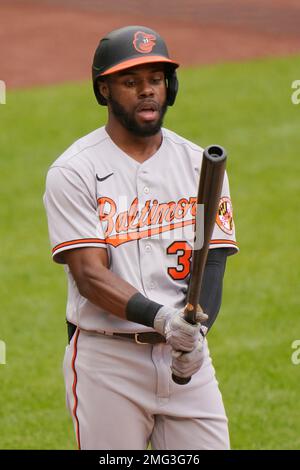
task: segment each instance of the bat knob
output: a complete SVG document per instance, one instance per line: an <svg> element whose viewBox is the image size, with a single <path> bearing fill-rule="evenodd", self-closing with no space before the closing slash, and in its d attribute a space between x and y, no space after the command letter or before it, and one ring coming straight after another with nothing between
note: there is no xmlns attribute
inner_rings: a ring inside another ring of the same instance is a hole
<svg viewBox="0 0 300 470"><path fill-rule="evenodd" d="M210 145L204 149L204 154L207 159L214 163L220 162L226 160L227 156L226 150L222 147L218 145Z"/></svg>
<svg viewBox="0 0 300 470"><path fill-rule="evenodd" d="M173 374L172 373L172 378L174 382L180 385L184 385L190 382L191 378L192 377L179 377Z"/></svg>

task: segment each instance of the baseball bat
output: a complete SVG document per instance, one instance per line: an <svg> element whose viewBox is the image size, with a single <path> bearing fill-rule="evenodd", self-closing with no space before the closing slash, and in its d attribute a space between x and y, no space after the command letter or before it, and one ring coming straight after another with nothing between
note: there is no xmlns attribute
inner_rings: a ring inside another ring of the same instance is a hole
<svg viewBox="0 0 300 470"><path fill-rule="evenodd" d="M197 204L204 204L204 223L203 244L201 248L193 250L191 275L188 289L186 306L184 312L184 317L186 321L192 324L196 324L196 310L199 303L204 271L211 239L214 227L222 189L226 164L227 155L225 149L218 145L212 145L205 148L203 155L197 198ZM172 374L172 378L175 383L183 385L188 383L191 379L191 377L182 378Z"/></svg>

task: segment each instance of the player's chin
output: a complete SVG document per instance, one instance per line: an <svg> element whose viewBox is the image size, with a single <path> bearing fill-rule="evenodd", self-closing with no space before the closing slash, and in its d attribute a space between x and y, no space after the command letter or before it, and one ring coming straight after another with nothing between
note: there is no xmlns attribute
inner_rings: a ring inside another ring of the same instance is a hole
<svg viewBox="0 0 300 470"><path fill-rule="evenodd" d="M158 119L153 121L141 122L139 120L135 120L135 124L131 126L131 131L136 135L140 136L141 137L149 137L154 135L158 133L160 130L162 126L162 119Z"/></svg>
<svg viewBox="0 0 300 470"><path fill-rule="evenodd" d="M155 135L161 130L162 124L159 120L158 122L152 123L148 123L143 125L139 125L135 127L134 132L137 135L141 137L149 137Z"/></svg>

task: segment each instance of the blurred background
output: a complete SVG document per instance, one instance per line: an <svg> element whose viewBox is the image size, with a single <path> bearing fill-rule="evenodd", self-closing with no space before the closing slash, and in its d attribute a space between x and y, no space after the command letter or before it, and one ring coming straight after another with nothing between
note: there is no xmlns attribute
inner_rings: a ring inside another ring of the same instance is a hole
<svg viewBox="0 0 300 470"><path fill-rule="evenodd" d="M296 0L187 0L175 2L171 0L129 0L109 2L102 0L25 0L21 1L9 0L1 0L0 32L1 74L9 87L16 87L89 78L91 61L97 42L107 32L127 24L149 24L154 29L158 30L168 43L170 51L182 65L212 64L227 61L235 61L298 53L300 48L300 3Z"/></svg>
<svg viewBox="0 0 300 470"><path fill-rule="evenodd" d="M0 427L0 449L75 449L76 444L70 419L65 408L62 362L66 340L65 318L66 282L63 269L51 261L46 219L42 202L46 173L49 166L73 141L105 123L106 109L98 106L94 98L90 78L91 63L95 49L101 37L113 29L130 24L141 24L157 30L166 40L171 56L181 64L178 73L180 88L175 106L168 111L165 126L204 147L212 143L224 145L228 152L228 169L240 253L228 260L221 313L209 336L209 343L229 420L232 448L237 449L296 449L300 447L300 415L298 401L300 366L292 362L292 343L300 338L299 265L299 196L300 104L292 102L293 82L300 79L300 4L298 0L187 0L174 2L170 0L130 0L107 2L100 0L24 1L0 0L0 78L6 85L6 104L0 98L0 226L1 240L0 275L0 339L6 346L6 357L0 357Z"/></svg>

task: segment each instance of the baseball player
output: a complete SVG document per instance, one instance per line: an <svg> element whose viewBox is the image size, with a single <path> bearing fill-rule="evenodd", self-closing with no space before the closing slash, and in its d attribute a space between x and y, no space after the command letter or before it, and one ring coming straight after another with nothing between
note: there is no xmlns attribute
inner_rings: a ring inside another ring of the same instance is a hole
<svg viewBox="0 0 300 470"><path fill-rule="evenodd" d="M204 281L199 303L205 313L199 311L196 326L184 321L183 313L191 268L197 190L203 149L161 126L167 107L174 104L178 87L176 72L178 64L170 58L165 43L158 33L144 26L129 26L110 33L101 40L96 50L92 68L94 93L99 104L108 107L107 123L74 143L51 166L48 173L44 198L54 261L64 265L68 280L67 319L69 338L64 360L67 405L73 420L79 449L146 449L150 441L153 449L229 449L229 441L227 419L205 336L217 316L221 304L222 282L227 256L237 251L227 175L224 180L220 203L204 275ZM187 385L179 385L172 381L172 372L179 377L193 377Z"/></svg>

